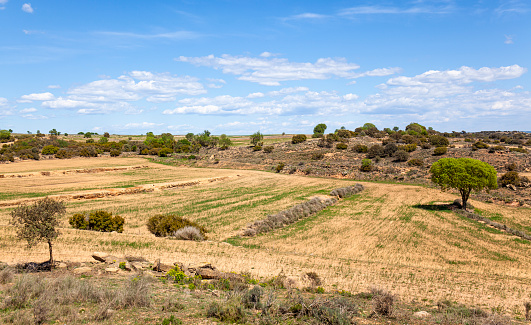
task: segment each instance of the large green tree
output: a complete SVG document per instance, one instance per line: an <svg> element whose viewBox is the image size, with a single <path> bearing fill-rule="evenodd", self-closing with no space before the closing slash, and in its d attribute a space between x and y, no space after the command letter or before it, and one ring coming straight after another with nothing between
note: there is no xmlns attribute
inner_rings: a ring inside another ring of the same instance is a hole
<svg viewBox="0 0 531 325"><path fill-rule="evenodd" d="M59 235L59 231L55 228L59 226L58 216L63 215L66 210L65 204L47 197L36 202L32 205L22 205L14 209L11 214L12 218L11 222L17 229L17 237L21 239L26 240L28 244L29 249L39 242L47 242L49 247L50 264L53 265L52 242Z"/></svg>
<svg viewBox="0 0 531 325"><path fill-rule="evenodd" d="M313 131L315 135L323 135L325 131L327 128L326 124L322 123L319 124L315 126Z"/></svg>
<svg viewBox="0 0 531 325"><path fill-rule="evenodd" d="M436 183L444 190L451 188L459 190L462 200L462 208L466 209L468 199L472 190L479 191L493 189L497 188L497 173L495 169L487 163L471 158L442 158L433 164L430 170L432 182Z"/></svg>

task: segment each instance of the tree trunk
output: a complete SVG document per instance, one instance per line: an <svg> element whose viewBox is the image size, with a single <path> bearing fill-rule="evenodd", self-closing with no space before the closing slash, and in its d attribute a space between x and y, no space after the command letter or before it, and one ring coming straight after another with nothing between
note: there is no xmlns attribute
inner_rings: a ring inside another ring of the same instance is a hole
<svg viewBox="0 0 531 325"><path fill-rule="evenodd" d="M460 191L462 198L462 209L465 210L466 210L467 206L467 202L471 191L471 189L460 189Z"/></svg>
<svg viewBox="0 0 531 325"><path fill-rule="evenodd" d="M48 241L49 249L49 253L50 257L49 261L52 268L53 268L54 261L53 260L52 249L52 245L51 241Z"/></svg>

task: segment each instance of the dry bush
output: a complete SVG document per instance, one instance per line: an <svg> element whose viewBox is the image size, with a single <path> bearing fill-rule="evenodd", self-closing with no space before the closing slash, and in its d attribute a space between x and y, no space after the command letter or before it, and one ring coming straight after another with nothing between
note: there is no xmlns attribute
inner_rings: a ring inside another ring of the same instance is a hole
<svg viewBox="0 0 531 325"><path fill-rule="evenodd" d="M9 283L13 280L14 276L14 272L13 268L9 267L6 267L0 271L0 284L4 284Z"/></svg>
<svg viewBox="0 0 531 325"><path fill-rule="evenodd" d="M36 275L30 274L22 274L17 280L14 285L7 290L8 297L4 300L2 308L6 308L19 309L24 308L27 306L31 299L38 297L45 291L45 283L42 278Z"/></svg>
<svg viewBox="0 0 531 325"><path fill-rule="evenodd" d="M142 276L133 278L123 286L119 288L115 294L115 298L113 304L113 308L145 307L149 307L151 302L150 299L150 295L151 287L149 283L149 278Z"/></svg>
<svg viewBox="0 0 531 325"><path fill-rule="evenodd" d="M531 320L531 302L526 302L525 304L524 302L525 312L525 316L526 320Z"/></svg>
<svg viewBox="0 0 531 325"><path fill-rule="evenodd" d="M351 186L335 189L329 193L332 196L337 196L341 198L346 198L356 194L360 192L364 189L363 185L358 183L353 186Z"/></svg>
<svg viewBox="0 0 531 325"><path fill-rule="evenodd" d="M397 299L397 297L388 291L384 289L374 287L370 289L372 296L373 309L376 314L388 317L392 315L394 309L394 305Z"/></svg>
<svg viewBox="0 0 531 325"><path fill-rule="evenodd" d="M187 226L178 230L173 233L173 237L180 240L186 240L203 241L204 237L201 233L201 232L198 228L191 226Z"/></svg>

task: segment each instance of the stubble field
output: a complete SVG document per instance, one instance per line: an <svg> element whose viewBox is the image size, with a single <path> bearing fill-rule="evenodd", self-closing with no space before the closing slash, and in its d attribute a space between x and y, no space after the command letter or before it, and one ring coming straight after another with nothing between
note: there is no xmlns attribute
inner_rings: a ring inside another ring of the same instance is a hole
<svg viewBox="0 0 531 325"><path fill-rule="evenodd" d="M102 251L120 255L142 256L150 260L160 259L169 264L178 261L189 263L209 262L224 271L247 272L256 277L271 277L279 274L296 275L314 271L323 279L325 290L365 291L372 285L387 288L407 301L421 301L431 306L445 299L513 315L523 315L523 302L531 298L531 260L528 242L457 215L442 205L454 201L456 195L425 187L364 182L365 190L354 197L345 199L315 215L279 230L252 238L238 238L239 230L249 223L302 202L316 195L327 195L332 189L352 185L354 181L314 178L255 171L176 167L153 163L141 158L80 158L68 160L53 160L0 165L0 189L0 249L1 260L10 263L47 260L47 247L43 244L31 250L25 250L25 243L16 239L14 229L9 225L10 213L17 203L50 195L59 195L67 203L67 213L62 219L62 233L54 246L55 260L89 262L93 251ZM147 231L145 224L148 218L159 213L177 213L201 224L209 230L207 242L179 241L156 237ZM123 233L102 233L71 229L67 218L76 212L104 209L123 216L126 221ZM531 232L531 209L502 206L473 201L474 206L485 216L516 229ZM95 199L82 198L84 193L102 192L111 193ZM122 190L137 187L150 190L129 194Z"/></svg>

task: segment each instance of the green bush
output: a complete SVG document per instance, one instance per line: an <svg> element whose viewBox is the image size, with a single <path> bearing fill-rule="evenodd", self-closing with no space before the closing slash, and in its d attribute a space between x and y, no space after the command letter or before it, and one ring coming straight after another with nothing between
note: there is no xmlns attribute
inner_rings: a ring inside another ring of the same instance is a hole
<svg viewBox="0 0 531 325"><path fill-rule="evenodd" d="M258 151L262 150L262 146L258 145L257 145L253 147L253 151Z"/></svg>
<svg viewBox="0 0 531 325"><path fill-rule="evenodd" d="M147 226L148 230L156 236L161 237L171 236L174 232L180 229L185 227L190 226L194 227L200 230L201 234L206 238L205 233L208 231L203 227L194 222L182 217L178 216L174 214L167 214L165 215L156 215L148 219Z"/></svg>
<svg viewBox="0 0 531 325"><path fill-rule="evenodd" d="M448 146L449 144L449 140L443 136L439 135L433 135L429 137L429 143L434 146L439 147L444 146Z"/></svg>
<svg viewBox="0 0 531 325"><path fill-rule="evenodd" d="M527 153L529 152L525 149L521 148L510 148L509 150L512 152Z"/></svg>
<svg viewBox="0 0 531 325"><path fill-rule="evenodd" d="M169 148L161 148L163 149L159 150L158 155L160 157L166 157L170 154L173 153L173 150Z"/></svg>
<svg viewBox="0 0 531 325"><path fill-rule="evenodd" d="M264 152L267 153L271 153L273 151L274 147L272 146L265 146L263 149Z"/></svg>
<svg viewBox="0 0 531 325"><path fill-rule="evenodd" d="M369 172L373 169L372 160L370 159L363 159L362 162L362 166L361 164L360 170L364 172Z"/></svg>
<svg viewBox="0 0 531 325"><path fill-rule="evenodd" d="M75 214L68 220L71 226L77 229L99 231L106 232L110 232L115 231L120 233L123 232L124 218L118 215L112 217L112 213L102 210L97 210L99 211L90 212L87 216L87 212Z"/></svg>
<svg viewBox="0 0 531 325"><path fill-rule="evenodd" d="M110 152L110 156L113 157L117 157L121 155L121 151L118 149L111 149Z"/></svg>
<svg viewBox="0 0 531 325"><path fill-rule="evenodd" d="M354 151L358 153L366 153L368 151L368 147L365 145L360 144L356 144L355 146L354 144L353 151Z"/></svg>
<svg viewBox="0 0 531 325"><path fill-rule="evenodd" d="M473 148L478 149L488 149L489 147L488 145L481 141L478 141L473 144Z"/></svg>
<svg viewBox="0 0 531 325"><path fill-rule="evenodd" d="M41 153L43 155L49 155L56 154L58 150L59 152L59 147L57 147L52 145L48 145L44 147L43 146Z"/></svg>
<svg viewBox="0 0 531 325"><path fill-rule="evenodd" d="M319 160L323 158L324 156L323 152L316 152L312 153L311 159L314 160Z"/></svg>
<svg viewBox="0 0 531 325"><path fill-rule="evenodd" d="M275 169L277 173L281 173L279 172L282 171L284 169L285 165L284 163L279 163L276 167Z"/></svg>
<svg viewBox="0 0 531 325"><path fill-rule="evenodd" d="M408 144L399 146L398 145L398 150L403 150L407 152L412 152L416 150L417 146L417 144L413 143Z"/></svg>
<svg viewBox="0 0 531 325"><path fill-rule="evenodd" d="M433 155L437 156L444 155L447 151L447 147L443 146L445 147L438 147L434 149L434 151Z"/></svg>
<svg viewBox="0 0 531 325"><path fill-rule="evenodd" d="M384 157L385 155L384 147L378 144L375 144L370 147L367 152L367 157L370 158L380 157Z"/></svg>
<svg viewBox="0 0 531 325"><path fill-rule="evenodd" d="M337 143L336 148L340 150L344 150L348 148L348 145L346 143L340 142L341 143Z"/></svg>
<svg viewBox="0 0 531 325"><path fill-rule="evenodd" d="M306 135L302 134L296 134L298 135L293 135L292 139L292 143L295 144L301 143L306 141L307 139Z"/></svg>

